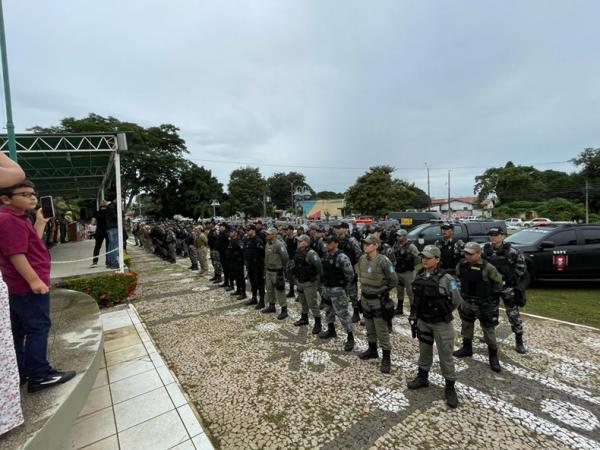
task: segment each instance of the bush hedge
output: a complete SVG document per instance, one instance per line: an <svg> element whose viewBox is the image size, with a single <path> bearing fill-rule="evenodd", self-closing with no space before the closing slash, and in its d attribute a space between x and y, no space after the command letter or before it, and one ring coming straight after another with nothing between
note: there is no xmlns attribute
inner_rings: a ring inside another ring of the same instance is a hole
<svg viewBox="0 0 600 450"><path fill-rule="evenodd" d="M116 303L122 302L134 294L137 284L137 273L130 271L123 273L112 273L102 274L92 277L81 277L64 280L58 287L75 290L86 293L96 300L101 307L111 306Z"/></svg>

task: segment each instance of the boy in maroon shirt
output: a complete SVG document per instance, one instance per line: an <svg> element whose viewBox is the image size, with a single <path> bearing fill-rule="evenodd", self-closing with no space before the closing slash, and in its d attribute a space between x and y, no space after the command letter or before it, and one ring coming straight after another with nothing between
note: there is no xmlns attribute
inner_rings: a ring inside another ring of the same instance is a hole
<svg viewBox="0 0 600 450"><path fill-rule="evenodd" d="M47 342L51 325L50 316L50 255L41 239L45 227L48 220L43 217L41 208L37 212L35 226L33 226L26 213L37 206L37 197L33 183L26 180L9 188L0 189L0 200L2 204L0 208L0 268L9 291L11 322L19 370L23 381L28 380L28 392L34 392L66 382L75 376L75 372L70 371L64 372L51 368L47 358Z"/></svg>

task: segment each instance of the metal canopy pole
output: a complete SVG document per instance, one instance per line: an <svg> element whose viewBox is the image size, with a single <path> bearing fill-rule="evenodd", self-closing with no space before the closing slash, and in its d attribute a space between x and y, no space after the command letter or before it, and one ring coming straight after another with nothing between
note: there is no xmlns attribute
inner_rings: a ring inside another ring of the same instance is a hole
<svg viewBox="0 0 600 450"><path fill-rule="evenodd" d="M5 99L7 122L6 124L8 141L9 155L12 160L17 161L16 145L16 141L12 116L12 110L9 77L7 55L3 11L2 0L0 0L0 49L2 64Z"/></svg>
<svg viewBox="0 0 600 450"><path fill-rule="evenodd" d="M121 183L120 160L120 151L124 151L127 150L127 143L125 133L119 133L117 136L117 141L118 143L114 161L115 167L116 196L117 206L118 237L119 272L124 273L123 227L123 219L122 202Z"/></svg>

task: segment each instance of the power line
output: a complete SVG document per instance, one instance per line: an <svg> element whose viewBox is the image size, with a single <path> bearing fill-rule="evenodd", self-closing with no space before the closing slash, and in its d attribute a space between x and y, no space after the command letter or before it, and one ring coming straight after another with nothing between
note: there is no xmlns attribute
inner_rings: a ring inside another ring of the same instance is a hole
<svg viewBox="0 0 600 450"><path fill-rule="evenodd" d="M188 158L192 161L216 163L217 164L227 164L247 166L260 166L305 169L334 170L368 170L370 167L355 167L333 166L312 166L292 164L278 164L257 162L239 161L229 161L198 158ZM492 166L466 166L442 167L428 166L432 170L441 170L445 171L450 170L456 170L487 169ZM536 162L533 163L521 164L518 165L534 166L553 165L558 165L572 162L569 160L564 161ZM397 171L419 171L424 170L423 167L399 167L394 169Z"/></svg>

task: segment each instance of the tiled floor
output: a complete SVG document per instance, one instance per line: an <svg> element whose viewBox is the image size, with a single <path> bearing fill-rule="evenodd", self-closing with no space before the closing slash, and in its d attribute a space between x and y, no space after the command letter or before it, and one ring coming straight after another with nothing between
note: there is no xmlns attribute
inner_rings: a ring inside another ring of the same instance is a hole
<svg viewBox="0 0 600 450"><path fill-rule="evenodd" d="M153 449L204 450L213 448L176 380L157 351L133 307L102 314L105 344L105 352L95 384L65 444L66 449L106 450Z"/></svg>

